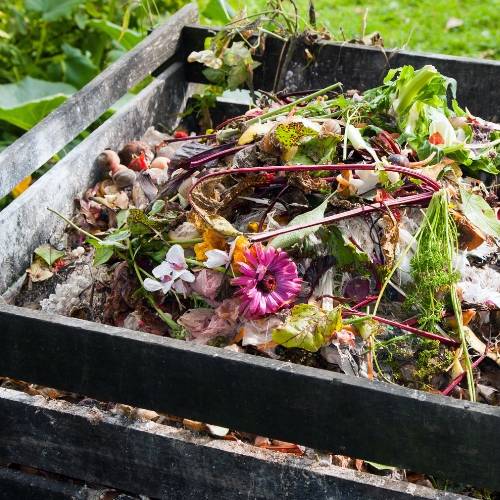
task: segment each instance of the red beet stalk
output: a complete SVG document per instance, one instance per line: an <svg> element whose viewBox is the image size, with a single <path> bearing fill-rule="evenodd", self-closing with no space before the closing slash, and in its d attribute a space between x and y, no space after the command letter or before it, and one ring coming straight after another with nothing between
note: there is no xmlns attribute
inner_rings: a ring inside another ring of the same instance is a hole
<svg viewBox="0 0 500 500"><path fill-rule="evenodd" d="M384 203L375 203L371 205L361 207L342 213L333 215L313 222L282 228L274 231L257 234L251 237L252 242L262 242L273 238L279 235L323 224L328 224L351 217L367 214L379 210L387 210L388 207L430 202L433 192L440 190L440 186L437 182L422 174L411 169L393 165L384 168L388 171L393 171L419 179L428 187L429 191L415 195L385 201ZM200 182L204 182L210 178L219 176L261 172L265 173L306 171L363 170L376 170L377 166L373 164L335 164L333 165L302 165L280 166L253 167L234 169L226 169L205 175L194 184L189 194L189 199L191 203L191 193ZM213 157L207 157L203 159L203 164L212 159L219 153L214 153ZM231 151L236 151L244 146L238 146ZM228 149L224 154L230 154Z"/></svg>
<svg viewBox="0 0 500 500"><path fill-rule="evenodd" d="M195 168L202 166L211 161L231 155L249 146L246 145L242 146L237 146L220 150L216 152L203 156L203 158L192 160L189 163L190 167ZM203 179L204 179L209 176L204 176Z"/></svg>
<svg viewBox="0 0 500 500"><path fill-rule="evenodd" d="M449 395L453 390L456 386L458 386L466 375L465 371L459 375L442 391L441 390L441 394L445 395ZM476 368L485 358L486 357L486 353L485 353L479 357L473 364L472 362L472 368Z"/></svg>
<svg viewBox="0 0 500 500"><path fill-rule="evenodd" d="M378 316L374 316L349 308L345 308L345 313L363 317L368 316L381 323L389 325L414 334L423 337L433 340L435 340L443 344L448 345L455 347L458 347L460 344L456 341L452 339L445 337L410 326L406 324L391 320Z"/></svg>

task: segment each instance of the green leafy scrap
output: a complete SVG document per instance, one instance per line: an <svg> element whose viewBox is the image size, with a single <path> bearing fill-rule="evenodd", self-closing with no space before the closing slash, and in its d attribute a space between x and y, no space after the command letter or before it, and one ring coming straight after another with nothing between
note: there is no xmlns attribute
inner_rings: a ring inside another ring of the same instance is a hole
<svg viewBox="0 0 500 500"><path fill-rule="evenodd" d="M328 253L335 257L337 265L340 269L349 269L356 268L358 271L364 267L369 262L369 258L366 253L361 251L350 241L346 238L338 227L332 225L328 227L322 227L319 233L319 236L326 248Z"/></svg>
<svg viewBox="0 0 500 500"><path fill-rule="evenodd" d="M34 253L40 257L51 267L54 263L65 255L65 251L60 251L54 248L50 244L45 244L40 246L35 249Z"/></svg>
<svg viewBox="0 0 500 500"><path fill-rule="evenodd" d="M460 206L462 212L473 224L487 234L496 238L500 238L500 222L497 218L494 209L490 207L488 203L480 196L467 191L460 187L460 193L462 202Z"/></svg>
<svg viewBox="0 0 500 500"><path fill-rule="evenodd" d="M276 248L281 248L283 249L288 248L301 241L309 235L314 233L319 229L320 225L315 225L315 226L294 230L288 233L277 236L270 241L270 245ZM314 209L294 217L290 222L287 227L309 223L312 223L324 218L325 212L327 208L330 197L329 195L323 202Z"/></svg>
<svg viewBox="0 0 500 500"><path fill-rule="evenodd" d="M341 330L342 324L342 319L340 306L327 313L314 304L298 304L293 307L290 315L283 324L272 331L272 339L277 343L287 348L300 348L312 352L317 352L326 342L333 332Z"/></svg>
<svg viewBox="0 0 500 500"><path fill-rule="evenodd" d="M286 123L281 123L277 125L273 132L274 138L284 149L289 149L300 144L303 138L311 136L315 136L319 133L313 129L305 125L301 122L288 122Z"/></svg>

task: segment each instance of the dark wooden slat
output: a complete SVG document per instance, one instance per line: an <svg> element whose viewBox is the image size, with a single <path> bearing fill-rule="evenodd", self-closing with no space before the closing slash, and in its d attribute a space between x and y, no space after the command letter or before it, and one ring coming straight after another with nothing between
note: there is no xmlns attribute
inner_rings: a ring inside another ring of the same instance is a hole
<svg viewBox="0 0 500 500"><path fill-rule="evenodd" d="M150 422L132 421L107 414L96 409L54 401L50 402L14 391L0 388L0 412L2 419L0 430L0 459L20 461L60 473L68 474L90 482L105 484L135 493L170 499L232 499L241 498L264 499L286 498L295 499L316 498L383 499L436 498L455 499L460 497L418 486L331 466L312 468L303 460L257 449L238 443L209 440L205 437L198 437L183 430Z"/></svg>
<svg viewBox="0 0 500 500"><path fill-rule="evenodd" d="M67 215L73 214L73 199L84 192L97 178L98 170L94 163L96 157L105 148L116 149L128 141L142 136L148 127L159 124L169 127L174 125L183 106L187 88L182 63L174 63L121 110L108 120L74 149L29 189L0 212L0 293L18 277L23 274L30 261L30 256L36 247L64 229L65 223L45 208L50 207Z"/></svg>
<svg viewBox="0 0 500 500"><path fill-rule="evenodd" d="M462 401L325 371L131 331L9 306L0 306L0 374L48 386L80 393L105 401L117 401L298 443L343 454L432 474L463 483L500 490L500 408Z"/></svg>
<svg viewBox="0 0 500 500"><path fill-rule="evenodd" d="M68 481L61 481L50 479L40 476L29 474L3 467L0 470L0 500L64 500L70 499L79 500L99 500L104 492L90 488L86 486L76 485ZM132 496L120 497L124 500L126 498L131 500Z"/></svg>
<svg viewBox="0 0 500 500"><path fill-rule="evenodd" d="M388 69L408 65L418 68L428 64L434 65L444 75L455 78L458 84L457 99L462 106L467 106L471 112L487 119L500 120L500 101L499 97L500 61L486 60L427 53L393 50L344 43L320 42L309 47L301 43L296 46L292 53L289 64L282 73L279 88L286 88L290 90L301 90L323 87L336 81L341 81L346 89L353 88L364 90L381 84ZM256 57L262 64L255 72L255 87L270 90L273 85L283 43L276 39L267 37L265 54ZM182 47L186 54L203 48L203 42L206 36L211 36L213 29L196 26L186 26L183 31L183 40ZM201 72L203 68L199 63L192 64L186 63L188 79L194 82L206 82ZM313 55L313 62L306 59L305 48Z"/></svg>
<svg viewBox="0 0 500 500"><path fill-rule="evenodd" d="M132 50L106 69L98 76L10 146L0 153L0 197L8 193L13 187L47 161L101 115L129 89L142 80L166 60L174 54L177 49L182 26L195 21L197 17L197 9L195 4L189 4L170 17L165 23L155 30Z"/></svg>

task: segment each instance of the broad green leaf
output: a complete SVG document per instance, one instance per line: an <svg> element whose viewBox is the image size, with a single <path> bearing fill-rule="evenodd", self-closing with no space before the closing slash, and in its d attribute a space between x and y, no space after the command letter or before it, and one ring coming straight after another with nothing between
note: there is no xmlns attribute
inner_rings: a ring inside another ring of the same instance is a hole
<svg viewBox="0 0 500 500"><path fill-rule="evenodd" d="M462 203L460 208L465 216L476 226L484 232L496 238L500 238L500 221L497 219L495 211L489 205L482 197L469 192L460 187L460 191Z"/></svg>
<svg viewBox="0 0 500 500"><path fill-rule="evenodd" d="M338 331L342 328L342 319L340 306L336 308L327 314L317 306L312 304L298 304L293 307L290 315L286 320L284 324L272 331L272 337L275 342L288 348L299 348L307 350L311 352L316 352L322 347L333 332Z"/></svg>
<svg viewBox="0 0 500 500"><path fill-rule="evenodd" d="M104 264L110 260L114 253L113 248L109 246L94 245L95 251L93 261L93 266L98 266Z"/></svg>
<svg viewBox="0 0 500 500"><path fill-rule="evenodd" d="M319 351L325 340L322 334L322 330L318 326L320 322L325 316L322 310L316 306L308 304L300 304L294 306L290 315L282 326L277 328L272 331L272 338L275 342L288 348L301 348L312 352Z"/></svg>
<svg viewBox="0 0 500 500"><path fill-rule="evenodd" d="M87 26L91 27L109 36L127 50L133 49L143 38L137 31L129 29L123 30L122 27L109 21L98 19L88 20Z"/></svg>
<svg viewBox="0 0 500 500"><path fill-rule="evenodd" d="M233 18L235 14L234 10L231 6L226 0L209 0L209 1L205 9L203 10L202 15L213 21L220 22L221 24L225 24Z"/></svg>
<svg viewBox="0 0 500 500"><path fill-rule="evenodd" d="M300 241L309 235L317 231L320 226L316 225L308 228L297 230L275 237L270 243L273 247L285 249ZM311 223L323 219L328 203L330 197L327 197L319 206L312 210L297 216L291 220L287 227L308 223Z"/></svg>
<svg viewBox="0 0 500 500"><path fill-rule="evenodd" d="M0 85L0 119L26 130L31 128L54 109L67 99L67 97L77 90L74 87L66 83L52 82L27 77L17 83Z"/></svg>
<svg viewBox="0 0 500 500"><path fill-rule="evenodd" d="M93 62L88 52L84 54L77 48L65 43L62 47L65 57L63 62L64 72L64 80L78 88L82 87L91 80L99 73L99 69Z"/></svg>
<svg viewBox="0 0 500 500"><path fill-rule="evenodd" d="M70 16L75 8L82 3L81 0L25 0L25 9L37 12L42 14L42 20L49 21L56 21Z"/></svg>
<svg viewBox="0 0 500 500"><path fill-rule="evenodd" d="M51 266L59 259L65 255L65 252L57 250L48 244L45 244L40 246L35 249L34 253L40 257L50 266Z"/></svg>

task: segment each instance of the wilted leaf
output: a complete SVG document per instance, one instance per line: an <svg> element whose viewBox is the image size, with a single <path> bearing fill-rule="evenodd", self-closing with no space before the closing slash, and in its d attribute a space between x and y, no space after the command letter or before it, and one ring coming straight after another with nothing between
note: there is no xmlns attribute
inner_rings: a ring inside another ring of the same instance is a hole
<svg viewBox="0 0 500 500"><path fill-rule="evenodd" d="M0 85L0 119L23 129L28 130L45 117L49 113L67 99L76 89L71 85L64 83L58 83L35 79L30 77L27 77L17 83Z"/></svg>
<svg viewBox="0 0 500 500"><path fill-rule="evenodd" d="M303 229L291 231L292 232L277 236L269 243L276 248L280 248L285 249L302 240L307 236L317 231L320 226L318 225ZM328 196L320 205L312 210L299 215L291 220L287 227L318 221L323 218L328 204L329 198Z"/></svg>
<svg viewBox="0 0 500 500"><path fill-rule="evenodd" d="M36 258L31 265L26 271L29 274L31 281L36 282L44 281L52 277L54 275L48 268L44 262Z"/></svg>
<svg viewBox="0 0 500 500"><path fill-rule="evenodd" d="M40 257L51 267L54 263L56 261L65 255L65 252L57 250L48 244L45 244L40 246L35 249L34 253Z"/></svg>
<svg viewBox="0 0 500 500"><path fill-rule="evenodd" d="M317 306L312 304L298 304L293 307L290 315L286 320L284 324L274 329L272 333L272 338L275 342L288 348L301 348L311 352L315 352L319 350L334 331L338 331L342 326L341 312L340 308L336 308L327 314Z"/></svg>
<svg viewBox="0 0 500 500"><path fill-rule="evenodd" d="M484 232L496 238L500 238L500 222L497 218L495 212L481 196L469 192L461 188L460 191L462 203L460 208L465 216L476 226Z"/></svg>

